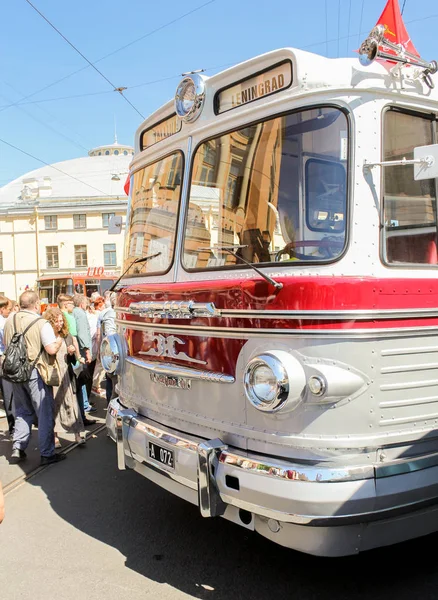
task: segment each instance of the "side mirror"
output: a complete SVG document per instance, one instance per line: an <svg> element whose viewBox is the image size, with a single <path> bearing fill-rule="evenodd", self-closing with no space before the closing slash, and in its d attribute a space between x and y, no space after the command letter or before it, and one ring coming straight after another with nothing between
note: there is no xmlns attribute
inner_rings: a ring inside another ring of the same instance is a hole
<svg viewBox="0 0 438 600"><path fill-rule="evenodd" d="M414 165L414 179L416 180L433 179L438 177L438 144L432 144L434 145L422 146L414 148L414 159L407 159L404 157L401 159L385 161L373 163L364 160L363 167L365 171L372 169L377 166L383 167Z"/></svg>
<svg viewBox="0 0 438 600"><path fill-rule="evenodd" d="M414 148L414 180L420 180L438 178L438 144L432 144L434 145L422 146Z"/></svg>
<svg viewBox="0 0 438 600"><path fill-rule="evenodd" d="M108 233L111 234L120 234L122 229L123 221L123 220L122 216L116 215L109 218L108 229Z"/></svg>

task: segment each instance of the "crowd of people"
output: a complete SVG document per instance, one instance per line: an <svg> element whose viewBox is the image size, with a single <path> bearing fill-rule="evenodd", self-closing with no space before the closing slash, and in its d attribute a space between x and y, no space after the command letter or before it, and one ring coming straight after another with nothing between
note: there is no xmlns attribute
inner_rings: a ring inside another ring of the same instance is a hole
<svg viewBox="0 0 438 600"><path fill-rule="evenodd" d="M87 427L97 423L90 416L96 409L92 400L92 393L106 397L108 403L114 394L113 379L108 377L102 368L99 356L100 341L102 337L115 331L115 293L107 292L101 297L97 292L89 298L80 294L71 295L60 294L57 299L57 305L48 307L41 316L41 305L39 295L33 291L26 291L20 296L18 304L0 295L0 388L12 443L11 463L15 464L25 460L33 424L38 426L38 442L42 465L54 463L64 459L66 455L55 451L61 447L60 432L74 433L76 443L83 445L87 439L83 435ZM17 334L23 334L31 376L25 381L16 382L7 370L8 364L8 348L17 343Z"/></svg>

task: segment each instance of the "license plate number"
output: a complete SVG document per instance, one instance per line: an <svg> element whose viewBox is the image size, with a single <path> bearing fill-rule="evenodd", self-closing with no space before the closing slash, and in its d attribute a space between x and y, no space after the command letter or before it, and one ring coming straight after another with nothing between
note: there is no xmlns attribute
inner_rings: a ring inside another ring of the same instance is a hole
<svg viewBox="0 0 438 600"><path fill-rule="evenodd" d="M148 446L149 457L154 460L173 469L174 467L174 452L149 441Z"/></svg>

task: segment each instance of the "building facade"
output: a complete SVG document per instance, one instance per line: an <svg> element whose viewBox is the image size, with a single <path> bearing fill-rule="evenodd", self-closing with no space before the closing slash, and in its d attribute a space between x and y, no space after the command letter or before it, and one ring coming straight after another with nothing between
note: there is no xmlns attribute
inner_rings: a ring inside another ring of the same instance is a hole
<svg viewBox="0 0 438 600"><path fill-rule="evenodd" d="M133 153L132 147L116 143L90 150L88 156L58 163L32 171L0 188L0 293L15 299L26 289L36 289L38 280L43 277L56 277L71 274L92 276L98 274L116 277L119 273L123 257L123 235L113 235L107 231L112 216L122 217L123 230L128 198L123 190Z"/></svg>

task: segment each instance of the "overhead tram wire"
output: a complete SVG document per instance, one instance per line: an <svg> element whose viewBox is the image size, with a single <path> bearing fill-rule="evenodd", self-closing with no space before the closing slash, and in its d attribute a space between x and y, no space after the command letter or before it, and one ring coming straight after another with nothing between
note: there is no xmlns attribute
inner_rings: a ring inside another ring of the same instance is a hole
<svg viewBox="0 0 438 600"><path fill-rule="evenodd" d="M329 43L336 42L338 38L334 38L329 40L324 40L317 42L311 43L300 47L300 49L306 49L318 46L322 46L324 44L328 41ZM430 20L436 18L438 18L438 14L434 14L425 17L414 19L408 21L404 21L405 25L416 22L420 22ZM344 36L342 36L338 39L342 40L347 39L358 36L360 41L362 38L360 37L369 34L369 29L365 31L359 31L358 33L354 33Z"/></svg>
<svg viewBox="0 0 438 600"><path fill-rule="evenodd" d="M93 96L111 94L114 90L85 93L31 101L28 102L25 100L67 78L89 67L85 67L48 86L30 95L24 97L19 101L4 106L0 106L0 112L8 108L15 106L34 104L79 98ZM359 35L360 40L362 35L366 35L369 31L360 31L357 33L350 33L350 27L347 35L315 42L299 47L302 50L323 45L323 44L334 43L340 40L348 40ZM181 77L179 72L178 74L160 79L145 82L126 87L128 90L176 79ZM438 13L424 17L405 21L405 24L424 21L438 18ZM204 69L205 72L226 67L236 65L235 61L216 67L211 67ZM242 62L247 59L242 59Z"/></svg>
<svg viewBox="0 0 438 600"><path fill-rule="evenodd" d="M99 95L111 94L113 91L103 91L99 92L94 92L61 97L44 99L26 102L26 101L13 105L15 106L19 106L32 104L36 104L61 100L65 100ZM181 73L171 76L138 84L127 86L128 90L134 89L176 79L181 80ZM205 68L203 72L207 72L211 70L220 69L236 64L234 63L228 63L223 65ZM12 106L12 105L7 105L7 107ZM0 107L0 113L2 108Z"/></svg>
<svg viewBox="0 0 438 600"><path fill-rule="evenodd" d="M96 60L93 64L96 64L101 61L136 43L187 17L195 12L216 1L217 0L207 0L209 1L176 18L152 30L139 38L112 51ZM87 65L69 74L26 96L22 100L26 100L46 90L87 69L90 65ZM0 108L0 112L8 108L16 105L16 103Z"/></svg>
<svg viewBox="0 0 438 600"><path fill-rule="evenodd" d="M361 41L361 32L363 17L364 4L364 0L362 0L361 10L360 17L359 30L358 41L358 45L360 45Z"/></svg>
<svg viewBox="0 0 438 600"><path fill-rule="evenodd" d="M101 190L78 178L52 165L12 144L1 138L0 137L0 142L8 146L49 167L91 188L99 192L103 196L111 198L114 197Z"/></svg>
<svg viewBox="0 0 438 600"><path fill-rule="evenodd" d="M403 16L404 8L405 10L406 0L404 0L404 1L401 11L401 16Z"/></svg>
<svg viewBox="0 0 438 600"><path fill-rule="evenodd" d="M39 119L24 108L20 106L16 106L16 108L21 111L29 117L45 127L54 133L59 135L63 138L71 143L76 146L87 151L87 153L89 149L84 146L78 142L77 142L63 133L54 128L50 125ZM7 100L10 100L4 96L1 96Z"/></svg>
<svg viewBox="0 0 438 600"><path fill-rule="evenodd" d="M77 137L82 139L89 146L87 148L79 142L69 138L63 133L62 135L88 152L89 148L91 147L89 141L80 133L72 129L70 125L67 125L57 117L47 110L45 107L37 106L37 109L44 113L63 127L63 130L69 131ZM18 94L24 98L24 94L18 89L9 83L3 80L3 84L7 86L11 89L17 94ZM36 118L32 114L32 118ZM42 121L45 126L47 124ZM18 109L21 107L17 105ZM57 131L55 127L55 131Z"/></svg>
<svg viewBox="0 0 438 600"><path fill-rule="evenodd" d="M349 4L348 21L348 27L347 31L348 35L347 40L347 45L346 52L348 55L348 41L350 36L351 18L351 0L349 0Z"/></svg>
<svg viewBox="0 0 438 600"><path fill-rule="evenodd" d="M111 85L114 91L118 91L120 94L129 105L144 119L144 116L134 105L123 93L126 88L116 86L77 48L73 43L69 41L55 25L40 11L34 6L30 0L24 0L57 32L88 64L101 76L101 77Z"/></svg>

